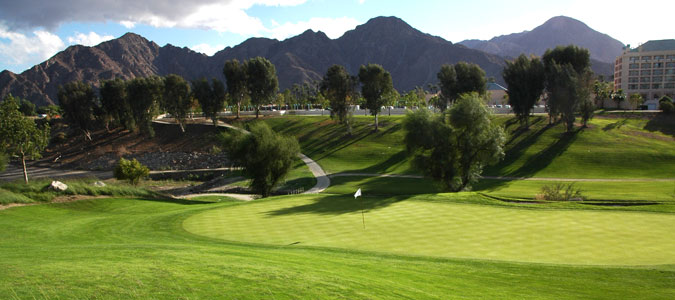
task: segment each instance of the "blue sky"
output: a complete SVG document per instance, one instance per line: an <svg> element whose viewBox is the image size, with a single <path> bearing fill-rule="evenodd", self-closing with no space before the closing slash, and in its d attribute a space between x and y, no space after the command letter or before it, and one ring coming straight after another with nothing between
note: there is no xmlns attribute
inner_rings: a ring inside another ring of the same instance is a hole
<svg viewBox="0 0 675 300"><path fill-rule="evenodd" d="M248 38L262 36L281 40L298 34L308 29L323 31L333 39L376 16L397 16L421 31L442 37L452 42L458 42L467 39L489 39L495 36L532 29L554 16L563 15L575 18L595 29L634 46L652 39L674 38L671 23L672 17L667 14L675 8L669 1L644 0L639 2L619 1L533 1L525 0L499 1L477 0L469 1L323 0L132 0L98 1L82 0L0 0L0 68L19 73L47 59L70 45L77 44L92 46L109 39L116 38L127 32L135 32L162 46L168 43L211 55L227 46L235 46Z"/></svg>

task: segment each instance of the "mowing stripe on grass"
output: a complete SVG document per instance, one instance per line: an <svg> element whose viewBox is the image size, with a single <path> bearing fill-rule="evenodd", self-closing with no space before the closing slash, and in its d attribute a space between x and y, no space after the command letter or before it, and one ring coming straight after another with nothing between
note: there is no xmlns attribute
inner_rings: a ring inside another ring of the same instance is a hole
<svg viewBox="0 0 675 300"><path fill-rule="evenodd" d="M478 205L424 201L424 195L410 198L404 196L386 197L364 197L366 212L366 231L362 228L359 206L352 196L292 196L203 212L186 219L183 225L186 230L195 234L227 240L278 245L292 245L330 247L415 255L562 264L629 265L675 264L675 215L651 213L571 210L535 210L504 208Z"/></svg>

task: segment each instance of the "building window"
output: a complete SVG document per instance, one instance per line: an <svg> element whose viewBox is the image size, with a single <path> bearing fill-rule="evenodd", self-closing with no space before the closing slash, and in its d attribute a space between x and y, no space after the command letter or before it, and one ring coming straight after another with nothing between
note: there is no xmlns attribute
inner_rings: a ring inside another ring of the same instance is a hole
<svg viewBox="0 0 675 300"><path fill-rule="evenodd" d="M641 73L641 75L645 76L646 75L651 75L651 70L642 70Z"/></svg>
<svg viewBox="0 0 675 300"><path fill-rule="evenodd" d="M628 82L631 83L635 83L639 82L639 81L638 77L629 77Z"/></svg>
<svg viewBox="0 0 675 300"><path fill-rule="evenodd" d="M641 59L643 62L650 61L651 61L652 56L651 58L651 56L642 56Z"/></svg>
<svg viewBox="0 0 675 300"><path fill-rule="evenodd" d="M641 68L651 68L651 63L642 63Z"/></svg>
<svg viewBox="0 0 675 300"><path fill-rule="evenodd" d="M663 75L664 71L663 73L663 70L654 70L653 73L653 75Z"/></svg>
<svg viewBox="0 0 675 300"><path fill-rule="evenodd" d="M628 87L629 90L634 90L638 89L638 85L636 84L629 84Z"/></svg>
<svg viewBox="0 0 675 300"><path fill-rule="evenodd" d="M632 62L637 62L639 61L639 57L635 56L631 57L629 57L629 62L634 63Z"/></svg>
<svg viewBox="0 0 675 300"><path fill-rule="evenodd" d="M667 64L666 62L666 66L667 68L671 68L675 67L675 62L668 62Z"/></svg>
<svg viewBox="0 0 675 300"><path fill-rule="evenodd" d="M630 65L629 63L629 69L637 69L639 68L639 64L635 63L631 63Z"/></svg>
<svg viewBox="0 0 675 300"><path fill-rule="evenodd" d="M675 74L675 69L668 69L664 72L667 74Z"/></svg>
<svg viewBox="0 0 675 300"><path fill-rule="evenodd" d="M655 76L653 77L652 78L652 82L659 82L663 81L663 77L661 76Z"/></svg>
<svg viewBox="0 0 675 300"><path fill-rule="evenodd" d="M666 58L669 59L675 59L675 55L667 55Z"/></svg>
<svg viewBox="0 0 675 300"><path fill-rule="evenodd" d="M659 63L655 63L653 64L653 68L663 68L664 64L660 62Z"/></svg>
<svg viewBox="0 0 675 300"><path fill-rule="evenodd" d="M666 76L665 79L665 81L671 82L675 82L675 76Z"/></svg>
<svg viewBox="0 0 675 300"><path fill-rule="evenodd" d="M665 83L664 86L664 88L668 89L671 88L675 88L675 83Z"/></svg>
<svg viewBox="0 0 675 300"><path fill-rule="evenodd" d="M654 83L656 84L652 84L652 89L661 89L661 84L659 83Z"/></svg>
<svg viewBox="0 0 675 300"><path fill-rule="evenodd" d="M654 60L659 61L665 58L664 57L663 55L655 55L654 58Z"/></svg>
<svg viewBox="0 0 675 300"><path fill-rule="evenodd" d="M649 89L650 85L648 84L640 84L640 89Z"/></svg>
<svg viewBox="0 0 675 300"><path fill-rule="evenodd" d="M639 71L629 71L629 76L637 76L639 75Z"/></svg>
<svg viewBox="0 0 675 300"><path fill-rule="evenodd" d="M650 77L641 77L640 80L640 82L650 82Z"/></svg>

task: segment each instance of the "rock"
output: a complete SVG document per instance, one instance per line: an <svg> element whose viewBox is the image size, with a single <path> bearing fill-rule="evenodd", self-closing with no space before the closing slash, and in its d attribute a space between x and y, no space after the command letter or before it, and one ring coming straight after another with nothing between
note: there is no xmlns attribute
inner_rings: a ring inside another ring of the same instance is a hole
<svg viewBox="0 0 675 300"><path fill-rule="evenodd" d="M104 187L107 185L103 182L101 181L97 181L92 184L95 186L100 187Z"/></svg>
<svg viewBox="0 0 675 300"><path fill-rule="evenodd" d="M65 183L58 181L52 181L49 187L49 189L60 192L66 191L68 188L68 187Z"/></svg>

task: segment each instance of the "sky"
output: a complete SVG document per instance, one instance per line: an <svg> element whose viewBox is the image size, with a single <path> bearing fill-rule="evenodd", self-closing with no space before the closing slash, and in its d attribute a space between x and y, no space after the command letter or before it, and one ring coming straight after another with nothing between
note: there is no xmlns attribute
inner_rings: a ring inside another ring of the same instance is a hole
<svg viewBox="0 0 675 300"><path fill-rule="evenodd" d="M334 39L377 16L396 16L423 32L438 36L454 43L467 39L489 39L495 36L530 30L555 16L562 15L578 19L597 31L607 34L625 44L636 46L649 40L675 38L670 14L675 8L675 3L667 0L615 1L575 0L543 1L518 0L502 1L478 0L466 1L416 0L205 0L16 0L0 0L0 69L19 73L45 60L72 45L94 46L104 41L119 37L128 32L134 32L162 46L168 44L188 48L210 55L228 46L233 47L251 37L266 37L281 40L297 35L307 30L322 31Z"/></svg>

